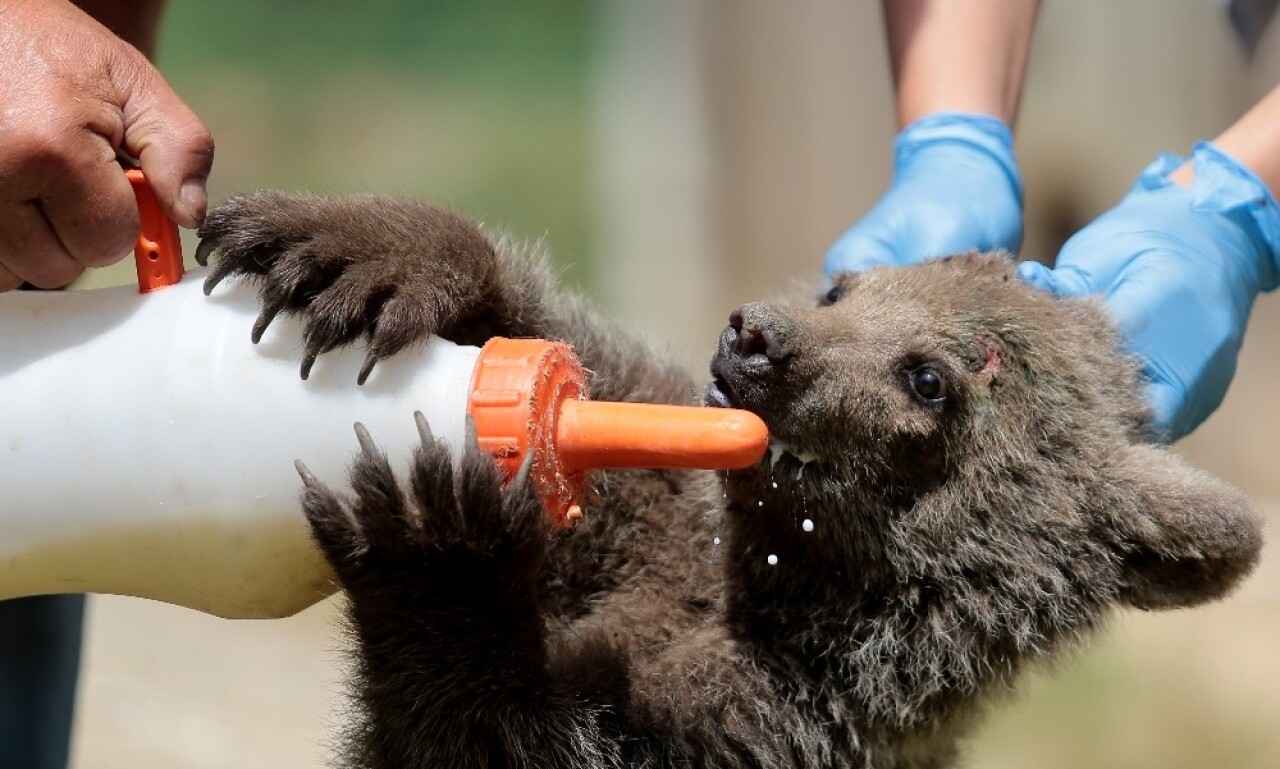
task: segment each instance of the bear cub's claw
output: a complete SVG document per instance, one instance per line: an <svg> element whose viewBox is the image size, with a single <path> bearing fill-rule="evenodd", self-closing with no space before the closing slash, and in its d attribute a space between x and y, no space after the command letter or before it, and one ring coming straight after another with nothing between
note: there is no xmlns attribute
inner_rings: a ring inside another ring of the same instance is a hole
<svg viewBox="0 0 1280 769"><path fill-rule="evenodd" d="M262 307L250 334L256 344L280 313L300 315L304 323L304 352L299 374L306 380L318 356L364 337L369 349L356 380L363 385L378 361L438 332L450 303L446 296L457 289L428 268L440 258L439 250L413 254L424 267L406 276L405 242L377 217L431 224L431 218L445 215L433 209L413 210L408 202L375 198L339 201L317 196L292 196L273 191L234 196L214 208L198 232L201 241L194 256L199 265L207 267L213 254L218 256L203 285L208 295L227 277L244 277L256 282Z"/></svg>
<svg viewBox="0 0 1280 769"><path fill-rule="evenodd" d="M345 589L357 599L387 579L417 581L426 593L441 595L441 581L471 586L532 576L540 563L549 524L530 479L527 463L505 490L493 459L479 448L473 426L468 419L468 437L460 460L456 465L449 445L435 438L422 413L415 416L421 440L412 460L407 490L398 481L387 457L361 423L354 425L360 450L349 474L354 500L341 498L316 478L302 462L295 463L304 484L303 508L315 538Z"/></svg>

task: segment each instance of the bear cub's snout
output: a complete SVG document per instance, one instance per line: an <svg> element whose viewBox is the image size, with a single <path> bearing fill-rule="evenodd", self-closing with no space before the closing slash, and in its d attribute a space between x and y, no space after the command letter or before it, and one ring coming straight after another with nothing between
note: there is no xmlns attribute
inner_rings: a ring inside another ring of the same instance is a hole
<svg viewBox="0 0 1280 769"><path fill-rule="evenodd" d="M711 370L714 380L706 389L706 402L712 406L751 407L760 405L775 378L781 376L796 350L799 329L796 320L783 309L765 302L752 302L736 309L729 315L729 324L721 334L716 352L711 363Z"/></svg>

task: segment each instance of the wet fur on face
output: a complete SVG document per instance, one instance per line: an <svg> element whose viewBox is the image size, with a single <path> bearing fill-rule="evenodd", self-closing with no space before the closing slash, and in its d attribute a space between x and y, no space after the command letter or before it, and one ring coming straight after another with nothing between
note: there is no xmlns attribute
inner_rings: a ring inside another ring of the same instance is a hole
<svg viewBox="0 0 1280 769"><path fill-rule="evenodd" d="M473 344L494 335L546 337L570 342L590 371L596 399L689 402L748 408L766 419L775 443L760 465L735 472L639 471L598 473L583 523L569 532L550 532L524 476L501 489L491 461L471 445L457 467L423 425L423 447L407 470L391 468L371 437L363 434L346 495L307 475L303 509L349 600L356 673L351 683L357 712L341 760L351 767L504 766L589 767L942 767L954 763L957 741L1024 667L1086 637L1116 605L1160 610L1220 598L1250 570L1261 546L1259 520L1242 494L1151 443L1139 373L1094 302L1054 300L1019 282L1003 255L968 254L915 267L844 276L823 300L788 306L752 302L735 311L715 347L706 389L553 282L541 256L428 203L380 198L336 199L263 193L232 198L210 213L198 258L220 255L211 283L231 274L258 281L266 304L259 331L280 311L302 314L307 323L307 359L366 335L373 343L364 376L377 376L376 361L433 334Z"/></svg>

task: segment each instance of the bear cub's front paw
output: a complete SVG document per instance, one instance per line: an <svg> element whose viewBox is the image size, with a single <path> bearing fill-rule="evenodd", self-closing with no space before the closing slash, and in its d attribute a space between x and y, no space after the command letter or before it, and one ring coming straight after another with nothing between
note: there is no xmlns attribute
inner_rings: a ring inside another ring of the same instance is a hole
<svg viewBox="0 0 1280 769"><path fill-rule="evenodd" d="M299 462L297 467L304 481L303 507L315 539L353 601L411 600L418 606L451 603L486 604L496 597L513 595L513 588L536 584L549 524L530 477L529 460L505 490L493 459L479 448L471 422L460 462L455 466L449 446L433 436L423 414L415 414L422 442L415 452L407 491L399 484L386 456L361 424L355 426L361 450L349 474L355 500L341 499Z"/></svg>
<svg viewBox="0 0 1280 769"><path fill-rule="evenodd" d="M369 348L357 380L363 384L378 361L449 327L475 299L493 262L492 246L473 224L457 214L416 201L377 197L333 198L266 191L232 197L215 207L199 230L200 243L194 258L204 267L215 252L218 257L204 284L207 295L227 276L246 277L257 282L262 308L251 333L255 344L275 317L283 312L303 317L305 351L300 373L305 380L318 356L365 336Z"/></svg>

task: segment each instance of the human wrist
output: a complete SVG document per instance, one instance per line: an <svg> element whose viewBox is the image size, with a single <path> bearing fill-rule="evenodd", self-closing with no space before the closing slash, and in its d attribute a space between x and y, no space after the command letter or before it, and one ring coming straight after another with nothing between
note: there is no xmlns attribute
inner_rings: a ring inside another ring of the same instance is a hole
<svg viewBox="0 0 1280 769"><path fill-rule="evenodd" d="M1035 0L986 0L980 3L959 3L948 0L884 0L883 7L892 68L899 126L904 128L918 119L944 109L993 115L1012 125L1017 114L1028 55L1039 3Z"/></svg>

